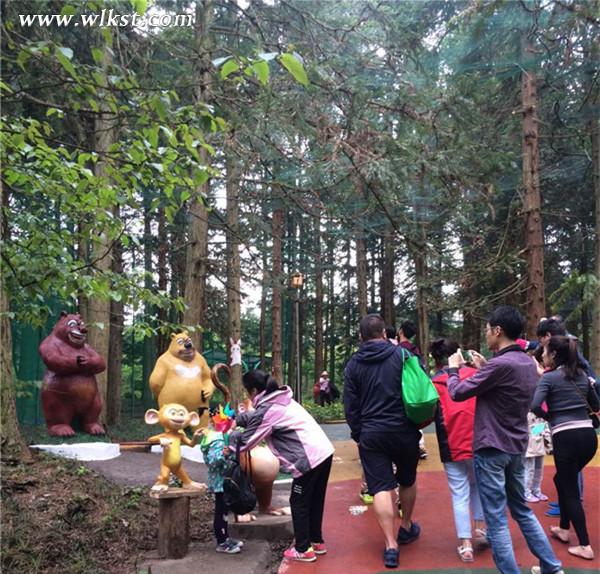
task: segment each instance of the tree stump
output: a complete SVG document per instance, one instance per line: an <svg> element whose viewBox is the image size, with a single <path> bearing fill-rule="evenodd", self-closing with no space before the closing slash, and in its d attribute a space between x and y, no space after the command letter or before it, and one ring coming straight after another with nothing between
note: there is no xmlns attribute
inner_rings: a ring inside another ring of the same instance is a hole
<svg viewBox="0 0 600 574"><path fill-rule="evenodd" d="M166 491L150 491L150 497L159 500L158 552L161 558L179 559L185 557L188 552L190 533L189 520L190 498L204 495L205 491L192 490L177 488L171 488Z"/></svg>

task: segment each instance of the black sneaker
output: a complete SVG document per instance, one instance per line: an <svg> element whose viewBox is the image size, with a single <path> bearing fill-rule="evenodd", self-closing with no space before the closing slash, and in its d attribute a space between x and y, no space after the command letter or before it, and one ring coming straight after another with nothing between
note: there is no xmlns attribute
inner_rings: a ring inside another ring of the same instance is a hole
<svg viewBox="0 0 600 574"><path fill-rule="evenodd" d="M411 525L410 530L407 530L401 526L398 532L397 539L398 544L405 545L414 542L420 535L421 528L417 523L413 521Z"/></svg>
<svg viewBox="0 0 600 574"><path fill-rule="evenodd" d="M399 549L385 549L383 554L383 558L384 564L386 568L394 568L398 567L399 563Z"/></svg>

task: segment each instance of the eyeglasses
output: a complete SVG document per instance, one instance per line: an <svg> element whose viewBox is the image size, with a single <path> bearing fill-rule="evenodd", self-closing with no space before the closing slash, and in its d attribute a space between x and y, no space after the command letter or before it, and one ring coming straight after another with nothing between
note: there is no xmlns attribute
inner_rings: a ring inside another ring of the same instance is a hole
<svg viewBox="0 0 600 574"><path fill-rule="evenodd" d="M496 332L493 330L501 329L501 327L499 326L491 326L487 325L485 328L485 333L497 333L497 330Z"/></svg>

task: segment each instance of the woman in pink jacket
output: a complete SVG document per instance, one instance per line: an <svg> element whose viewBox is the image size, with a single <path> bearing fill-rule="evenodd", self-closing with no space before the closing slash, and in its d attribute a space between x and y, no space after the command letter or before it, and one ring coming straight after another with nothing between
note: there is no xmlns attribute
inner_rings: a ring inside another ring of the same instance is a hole
<svg viewBox="0 0 600 574"><path fill-rule="evenodd" d="M242 451L249 450L265 440L273 453L279 460L282 468L291 473L293 477L290 499L293 526L295 535L295 545L284 552L284 557L291 560L306 562L316 561L316 555L327 553L322 534L322 525L325 497L334 451L333 446L322 429L305 409L293 399L291 389L286 386L280 387L276 380L261 370L247 372L243 378L243 385L251 400L255 410L236 415L236 424L245 428L241 437Z"/></svg>

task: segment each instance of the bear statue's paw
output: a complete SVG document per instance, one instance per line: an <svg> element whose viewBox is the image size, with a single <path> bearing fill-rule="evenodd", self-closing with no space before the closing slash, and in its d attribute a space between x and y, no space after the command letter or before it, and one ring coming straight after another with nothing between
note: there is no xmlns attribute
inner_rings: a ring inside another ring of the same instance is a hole
<svg viewBox="0 0 600 574"><path fill-rule="evenodd" d="M72 436L76 435L73 429L70 425L66 424L59 424L48 427L48 434L51 436L58 436L63 437Z"/></svg>
<svg viewBox="0 0 600 574"><path fill-rule="evenodd" d="M105 430L103 426L101 424L97 423L90 423L83 426L85 432L92 435L101 435L105 434Z"/></svg>

